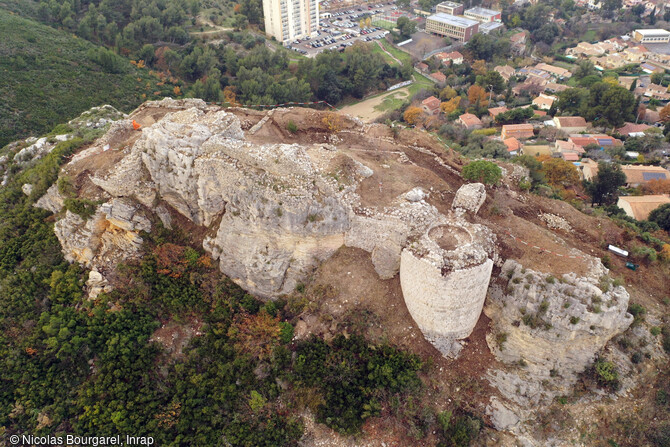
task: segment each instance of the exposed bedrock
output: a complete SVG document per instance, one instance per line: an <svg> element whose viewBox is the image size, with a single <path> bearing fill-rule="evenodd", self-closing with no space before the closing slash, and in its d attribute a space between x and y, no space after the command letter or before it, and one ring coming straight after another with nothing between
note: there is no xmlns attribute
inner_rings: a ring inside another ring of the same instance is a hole
<svg viewBox="0 0 670 447"><path fill-rule="evenodd" d="M259 142L243 131L239 116L196 100L165 100L143 104L137 113L158 117L138 132L128 130L130 120L117 122L96 145L105 143L107 148L92 147L76 155L74 163L90 166L112 146L115 162L91 173L90 182L111 198L87 221L69 212L55 224L67 258L103 272L117 261L139 255L140 231L151 227L144 211L152 211L168 226L174 225L167 207L208 231L202 245L219 264L221 271L250 292L268 298L291 292L320 263L344 245L368 250L378 276L388 280L400 272L401 285L410 313L429 339L439 347L470 334L480 315L493 264L495 236L484 226L468 222L465 213L476 213L487 196L482 184L462 185L447 216L425 201L431 193L420 187L409 188L385 206L361 206L360 185L375 172L357 159L357 153L325 143L292 144ZM62 206L62 198L55 187L39 203L57 213ZM121 141L119 135L130 135L128 145L108 143Z"/></svg>
<svg viewBox="0 0 670 447"><path fill-rule="evenodd" d="M597 354L611 338L625 331L633 321L633 317L627 313L629 295L623 287L617 285L606 276L607 270L601 265L588 277L579 277L572 273L556 278L550 275L526 269L515 261L507 260L503 266L500 277L501 282L491 287L489 300L485 312L492 320L493 329L487 337L489 346L496 357L506 363L523 363L525 372L537 378L559 377L570 382L592 362Z"/></svg>

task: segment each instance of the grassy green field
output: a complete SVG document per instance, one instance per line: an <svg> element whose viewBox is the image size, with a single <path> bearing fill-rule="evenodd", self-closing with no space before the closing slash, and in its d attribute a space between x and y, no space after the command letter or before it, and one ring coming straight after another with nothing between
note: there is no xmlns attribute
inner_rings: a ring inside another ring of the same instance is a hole
<svg viewBox="0 0 670 447"><path fill-rule="evenodd" d="M95 45L66 33L18 16L4 9L0 9L0 109L0 147L14 140L46 132L56 124L64 122L95 106L110 104L120 110L128 112L147 99L171 94L172 85L157 85L161 80L150 75L148 70L135 67L123 58L119 58L117 73L107 73L87 56L90 49L97 49Z"/></svg>
<svg viewBox="0 0 670 447"><path fill-rule="evenodd" d="M372 22L373 26L377 26L385 29L392 30L396 28L396 24L390 21L385 20L381 19L379 19Z"/></svg>
<svg viewBox="0 0 670 447"><path fill-rule="evenodd" d="M379 41L389 53L393 55L397 59L401 61L403 65L407 65L411 64L411 58L410 54L404 51L400 50L395 47L390 43L384 39L380 39Z"/></svg>

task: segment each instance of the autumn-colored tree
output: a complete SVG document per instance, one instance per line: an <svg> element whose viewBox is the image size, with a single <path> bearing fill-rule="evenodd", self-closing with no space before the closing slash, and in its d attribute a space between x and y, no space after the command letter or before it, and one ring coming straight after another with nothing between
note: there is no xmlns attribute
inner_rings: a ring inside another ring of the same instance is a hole
<svg viewBox="0 0 670 447"><path fill-rule="evenodd" d="M663 261L670 261L670 244L665 244L659 253L660 257Z"/></svg>
<svg viewBox="0 0 670 447"><path fill-rule="evenodd" d="M202 257L192 248L169 243L165 243L155 248L153 254L155 255L157 267L157 273L170 276L174 278L178 278L185 274L188 269L198 266L203 266L208 267L206 262L199 262Z"/></svg>
<svg viewBox="0 0 670 447"><path fill-rule="evenodd" d="M552 158L542 163L542 171L548 184L551 186L558 188L563 188L577 185L579 182L579 177L577 169L571 162L558 158Z"/></svg>
<svg viewBox="0 0 670 447"><path fill-rule="evenodd" d="M234 12L235 14L239 14L241 10L241 4L235 4L234 7Z"/></svg>
<svg viewBox="0 0 670 447"><path fill-rule="evenodd" d="M180 88L179 86L175 86L173 89L173 92L175 96L181 96L182 93Z"/></svg>
<svg viewBox="0 0 670 447"><path fill-rule="evenodd" d="M163 429L171 428L177 423L181 414L181 403L177 402L171 402L165 409L165 410L159 413L155 416L158 422L158 426Z"/></svg>
<svg viewBox="0 0 670 447"><path fill-rule="evenodd" d="M643 185L642 189L645 194L649 194L653 195L660 194L670 194L670 179L653 179Z"/></svg>
<svg viewBox="0 0 670 447"><path fill-rule="evenodd" d="M261 310L258 314L254 315L246 314L237 314L229 329L227 334L234 342L234 346L237 351L244 354L250 354L253 358L260 359L267 358L272 352L274 347L279 343L281 330L278 316L274 317L269 314L266 310Z"/></svg>
<svg viewBox="0 0 670 447"><path fill-rule="evenodd" d="M446 86L445 88L441 90L440 95L440 99L447 100L449 100L457 96L457 93L455 89L449 86Z"/></svg>
<svg viewBox="0 0 670 447"><path fill-rule="evenodd" d="M619 84L617 79L613 77L609 76L611 77L604 77L602 80L602 82L608 84L612 86L618 86Z"/></svg>
<svg viewBox="0 0 670 447"><path fill-rule="evenodd" d="M473 105L485 106L489 103L486 100L487 94L484 88L480 86L476 85L472 85L468 90L468 100L472 106Z"/></svg>
<svg viewBox="0 0 670 447"><path fill-rule="evenodd" d="M456 96L448 101L440 103L440 107L441 111L447 115L451 114L452 113L457 110L461 100L460 96Z"/></svg>
<svg viewBox="0 0 670 447"><path fill-rule="evenodd" d="M403 115L404 121L411 125L417 125L423 113L422 109L418 107L413 106L407 108Z"/></svg>
<svg viewBox="0 0 670 447"><path fill-rule="evenodd" d="M328 113L322 120L322 122L326 127L330 133L337 133L342 129L344 125L344 121L341 115L334 113Z"/></svg>
<svg viewBox="0 0 670 447"><path fill-rule="evenodd" d="M485 75L487 72L486 62L483 60L476 60L472 65L473 72L477 75Z"/></svg>
<svg viewBox="0 0 670 447"><path fill-rule="evenodd" d="M237 105L236 94L235 95L234 87L230 86L226 86L223 91L224 97L225 102L229 103L231 105Z"/></svg>
<svg viewBox="0 0 670 447"><path fill-rule="evenodd" d="M362 18L359 22L359 28L361 29L365 28L365 20L363 19Z"/></svg>
<svg viewBox="0 0 670 447"><path fill-rule="evenodd" d="M365 26L366 28L370 28L371 26L371 17L367 17L365 20Z"/></svg>
<svg viewBox="0 0 670 447"><path fill-rule="evenodd" d="M666 124L670 124L670 104L668 104L660 110L659 114L660 116L660 120Z"/></svg>

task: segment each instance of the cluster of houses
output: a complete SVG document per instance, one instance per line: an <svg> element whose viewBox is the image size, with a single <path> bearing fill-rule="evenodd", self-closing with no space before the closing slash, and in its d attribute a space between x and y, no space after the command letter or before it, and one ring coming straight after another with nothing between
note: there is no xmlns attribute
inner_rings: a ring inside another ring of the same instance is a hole
<svg viewBox="0 0 670 447"><path fill-rule="evenodd" d="M516 95L520 95L526 92L536 95L542 93L557 93L569 88L568 86L560 83L568 80L573 74L568 70L558 66L545 63L539 63L534 66L524 67L517 70L508 65L494 67L494 71L498 72L506 82L513 76L526 79L516 85L512 90Z"/></svg>
<svg viewBox="0 0 670 447"><path fill-rule="evenodd" d="M670 31L659 29L642 29L634 31L632 36L623 36L595 43L581 42L575 47L566 49L565 56L574 59L589 59L595 67L601 70L617 69L632 64L640 64L640 68L646 73L661 73L670 68L670 55L665 54L661 51L656 51L658 44L668 44L670 40Z"/></svg>
<svg viewBox="0 0 670 447"><path fill-rule="evenodd" d="M489 137L502 141L511 156L522 155L557 157L572 163L576 166L584 179L590 180L598 173L598 163L585 156L588 150L596 148L602 150L614 147L623 147L623 141L610 135L598 133L586 133L590 126L582 116L558 116L540 123L502 124L500 136ZM619 205L632 217L643 221L653 209L665 203L670 203L670 198L666 195L655 195L651 196L629 196L621 197ZM622 168L626 176L626 187L638 187L652 180L670 180L670 171L658 166L634 165L624 165ZM642 137L645 131L653 126L645 124L627 123L616 130L616 134L626 137ZM536 143L536 130L541 127L553 127L560 131L564 137L552 142ZM457 118L456 123L466 129L471 130L482 129L486 124L474 114L464 113ZM432 116L440 115L440 101L434 95L422 101L421 106L426 114ZM489 108L490 119L494 119L496 115L508 111L507 107ZM550 107L551 97L544 107ZM636 157L636 152L627 154ZM542 111L535 110L536 115Z"/></svg>

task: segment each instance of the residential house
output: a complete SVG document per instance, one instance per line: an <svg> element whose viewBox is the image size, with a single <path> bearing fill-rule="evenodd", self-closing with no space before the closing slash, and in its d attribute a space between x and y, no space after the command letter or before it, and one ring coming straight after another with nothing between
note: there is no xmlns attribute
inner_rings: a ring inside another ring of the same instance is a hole
<svg viewBox="0 0 670 447"><path fill-rule="evenodd" d="M468 130L475 129L480 129L484 126L482 122L476 115L468 113L459 116L458 122L462 125Z"/></svg>
<svg viewBox="0 0 670 447"><path fill-rule="evenodd" d="M548 84L547 80L542 78L533 76L529 76L523 83L519 84L512 88L513 94L520 95L525 92L530 95L536 95L546 90Z"/></svg>
<svg viewBox="0 0 670 447"><path fill-rule="evenodd" d="M580 171L582 178L586 180L590 180L594 178L597 174L598 170L598 163L591 159L585 158L581 160Z"/></svg>
<svg viewBox="0 0 670 447"><path fill-rule="evenodd" d="M525 31L521 31L510 36L509 39L512 44L520 44L525 45L526 41L526 33Z"/></svg>
<svg viewBox="0 0 670 447"><path fill-rule="evenodd" d="M661 85L651 83L646 89L643 95L650 98L658 99L656 100L666 101L670 100L670 93L668 93L668 88Z"/></svg>
<svg viewBox="0 0 670 447"><path fill-rule="evenodd" d="M586 131L587 127L586 120L582 117L576 116L571 117L554 117L554 121L556 128L562 130L568 134L573 133L578 133Z"/></svg>
<svg viewBox="0 0 670 447"><path fill-rule="evenodd" d="M555 143L555 152L561 154L565 153L569 153L584 154L585 152L584 148L575 144L574 142L570 141L557 140Z"/></svg>
<svg viewBox="0 0 670 447"><path fill-rule="evenodd" d="M619 53L630 63L640 63L645 61L648 53L647 49L641 46L631 47L624 49L622 53Z"/></svg>
<svg viewBox="0 0 670 447"><path fill-rule="evenodd" d="M503 142L507 148L507 150L510 155L517 155L520 153L522 146L520 142L517 138L513 137L509 137L511 138L504 139Z"/></svg>
<svg viewBox="0 0 670 447"><path fill-rule="evenodd" d="M652 127L648 125L643 123L637 124L626 122L624 126L620 128L616 129L616 132L623 136L642 136L639 134L643 134L644 131Z"/></svg>
<svg viewBox="0 0 670 447"><path fill-rule="evenodd" d="M509 81L510 78L515 75L515 69L512 67L508 65L503 65L505 66L495 66L494 71L498 72L501 76L506 82Z"/></svg>
<svg viewBox="0 0 670 447"><path fill-rule="evenodd" d="M421 72L425 73L428 71L429 67L426 63L421 62L417 64L416 64L415 68Z"/></svg>
<svg viewBox="0 0 670 447"><path fill-rule="evenodd" d="M599 68L604 70L607 69L616 69L624 66L628 64L625 58L618 53L608 54L601 57L591 57L590 59L598 69Z"/></svg>
<svg viewBox="0 0 670 447"><path fill-rule="evenodd" d="M570 88L569 86L563 84L559 84L552 82L548 82L544 87L546 93L548 91L554 93L559 93Z"/></svg>
<svg viewBox="0 0 670 447"><path fill-rule="evenodd" d="M502 107L496 107L490 108L489 107L488 112L491 116L491 117L495 119L495 118L498 114L507 112L508 110L509 109L505 106L500 106Z"/></svg>
<svg viewBox="0 0 670 447"><path fill-rule="evenodd" d="M579 154L572 152L565 152L561 154L561 157L566 161L574 162L579 160L580 157Z"/></svg>
<svg viewBox="0 0 670 447"><path fill-rule="evenodd" d="M567 79L571 77L572 73L568 70L561 67L556 66L544 63L539 63L534 67L549 73L555 77L559 79Z"/></svg>
<svg viewBox="0 0 670 447"><path fill-rule="evenodd" d="M434 96L431 96L422 101L422 108L427 114L432 115L438 115L440 112L440 105L441 103L439 99Z"/></svg>
<svg viewBox="0 0 670 447"><path fill-rule="evenodd" d="M633 84L636 83L637 77L631 76L620 76L619 75L618 80L619 85L629 90L631 89Z"/></svg>
<svg viewBox="0 0 670 447"><path fill-rule="evenodd" d="M550 81L553 75L544 70L534 67L524 67L519 70L519 74L527 76L527 79L538 78L544 81L543 85Z"/></svg>
<svg viewBox="0 0 670 447"><path fill-rule="evenodd" d="M440 60L443 65L448 66L451 64L454 65L459 65L463 63L464 57L459 51L454 51L449 53L443 52L438 53L434 56Z"/></svg>
<svg viewBox="0 0 670 447"><path fill-rule="evenodd" d="M670 54L654 53L650 53L648 56L647 62L653 63L653 64L666 69L670 70Z"/></svg>
<svg viewBox="0 0 670 447"><path fill-rule="evenodd" d="M652 180L670 180L670 171L658 166L636 165L623 165L622 170L626 176L626 186L631 187L636 187L647 183Z"/></svg>
<svg viewBox="0 0 670 447"><path fill-rule="evenodd" d="M532 124L514 124L510 125L503 125L502 128L501 139L505 140L511 137L514 137L518 139L526 139L534 137L533 126Z"/></svg>
<svg viewBox="0 0 670 447"><path fill-rule="evenodd" d="M654 63L648 61L646 62L641 64L640 67L645 73L649 74L660 73L664 73L665 69L662 67Z"/></svg>
<svg viewBox="0 0 670 447"><path fill-rule="evenodd" d="M553 104L559 98L549 95L541 94L533 100L532 104L536 106L541 110L550 110Z"/></svg>
<svg viewBox="0 0 670 447"><path fill-rule="evenodd" d="M523 55L526 51L526 44L527 36L525 31L516 33L510 36L511 48L512 52L517 55Z"/></svg>
<svg viewBox="0 0 670 447"><path fill-rule="evenodd" d="M580 56L584 57L599 56L603 55L606 51L604 49L594 44L587 42L581 42L575 47L566 49L566 55L573 56Z"/></svg>
<svg viewBox="0 0 670 447"><path fill-rule="evenodd" d="M670 197L667 195L645 195L643 196L620 196L617 205L625 211L627 215L639 221L648 219L650 213L655 209L662 205L670 203Z"/></svg>
<svg viewBox="0 0 670 447"><path fill-rule="evenodd" d="M443 73L439 72L434 72L429 75L429 77L439 84L442 85L446 84L446 77Z"/></svg>
<svg viewBox="0 0 670 447"><path fill-rule="evenodd" d="M645 113L641 116L641 120L648 123L654 124L660 122L660 115L659 111L654 111L649 109L645 109L644 112Z"/></svg>
<svg viewBox="0 0 670 447"><path fill-rule="evenodd" d="M613 147L623 146L623 142L610 136L602 134L573 134L569 136L568 141L569 142L584 149L585 148L590 145L596 145L599 149L603 149Z"/></svg>

